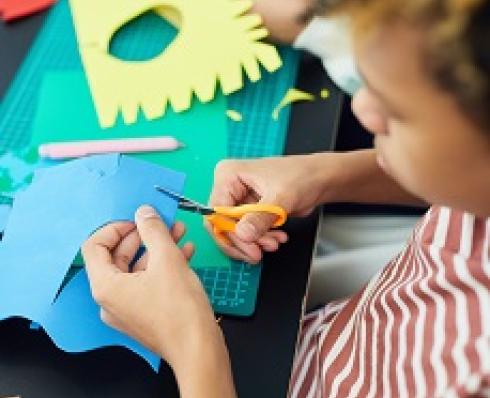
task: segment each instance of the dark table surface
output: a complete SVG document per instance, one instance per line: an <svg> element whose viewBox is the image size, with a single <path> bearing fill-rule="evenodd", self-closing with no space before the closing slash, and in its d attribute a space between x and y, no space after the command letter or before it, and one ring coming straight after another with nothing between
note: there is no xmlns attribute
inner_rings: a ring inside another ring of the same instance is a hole
<svg viewBox="0 0 490 398"><path fill-rule="evenodd" d="M224 318L221 323L229 349L237 389L239 397L269 398L286 396L307 283L318 221L318 211L307 219L289 221L287 228L291 236L290 242L277 253L265 259L256 311L250 319ZM57 349L43 332L29 330L27 320L11 319L0 323L0 397L20 394L23 398L54 397L80 398L85 397L139 397L178 397L174 379L168 367L162 366L159 374L155 374L146 363L122 348L113 347L82 354L68 354ZM317 93L320 88L329 88L331 93L329 100L312 103L296 104L293 108L287 139L286 152L290 154L306 153L334 148L343 97L326 76L320 63L315 59L303 57L297 87ZM44 15L40 14L9 25L0 22L0 99L7 88L43 21Z"/></svg>

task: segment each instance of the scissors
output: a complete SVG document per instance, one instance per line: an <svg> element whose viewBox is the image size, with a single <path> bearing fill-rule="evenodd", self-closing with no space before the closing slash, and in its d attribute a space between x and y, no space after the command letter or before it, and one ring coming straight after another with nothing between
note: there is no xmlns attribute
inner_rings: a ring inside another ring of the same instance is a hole
<svg viewBox="0 0 490 398"><path fill-rule="evenodd" d="M248 204L237 206L222 206L210 207L197 202L163 187L155 186L156 190L164 194L177 201L179 209L196 213L203 215L209 221L213 228L213 233L224 242L228 243L228 239L225 237L224 232L234 232L237 222L246 214L258 212L271 214L278 217L272 227L280 227L287 221L287 213L282 207L268 204Z"/></svg>

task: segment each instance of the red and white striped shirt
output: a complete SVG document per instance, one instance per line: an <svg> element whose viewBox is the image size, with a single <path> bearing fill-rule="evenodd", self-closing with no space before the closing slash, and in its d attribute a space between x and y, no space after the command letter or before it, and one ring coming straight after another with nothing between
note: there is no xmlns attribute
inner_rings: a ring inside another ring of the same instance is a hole
<svg viewBox="0 0 490 398"><path fill-rule="evenodd" d="M433 207L417 225L406 248L368 283L359 293L347 300L332 303L304 318L299 347L296 355L289 394L290 398L369 397L490 397L490 219L479 219L470 214L443 207Z"/></svg>

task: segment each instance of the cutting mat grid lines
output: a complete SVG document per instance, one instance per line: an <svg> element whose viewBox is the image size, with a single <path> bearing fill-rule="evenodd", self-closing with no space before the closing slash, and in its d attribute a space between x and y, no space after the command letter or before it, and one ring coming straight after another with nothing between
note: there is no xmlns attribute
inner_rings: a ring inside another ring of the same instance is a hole
<svg viewBox="0 0 490 398"><path fill-rule="evenodd" d="M12 150L19 150L27 147L30 141L31 125L36 109L36 104L44 73L53 70L81 70L82 66L76 46L76 41L67 0L61 0L50 12L45 23L0 105L0 153ZM278 72L270 74L262 70L263 77L257 84L246 81L244 89L228 96L228 108L240 112L243 116L243 122L229 121L228 153L229 157L240 158L271 156L283 153L289 118L289 107L283 110L278 121L274 121L271 116L273 110L288 89L295 84L300 55L290 47L279 48L284 65ZM254 311L262 266L253 266L235 261L229 269L217 269L212 267L195 270L204 285L214 309L217 313L239 316L249 316ZM125 30L115 36L111 45L111 52L123 58L144 58L161 50L162 38L169 43L177 31L168 24L162 24L161 18L149 12L131 24L131 31Z"/></svg>

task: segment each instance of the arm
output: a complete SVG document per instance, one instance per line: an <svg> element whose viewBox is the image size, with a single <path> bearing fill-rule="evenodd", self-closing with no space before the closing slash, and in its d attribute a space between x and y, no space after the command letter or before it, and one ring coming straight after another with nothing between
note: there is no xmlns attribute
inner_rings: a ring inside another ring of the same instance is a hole
<svg viewBox="0 0 490 398"><path fill-rule="evenodd" d="M331 202L381 203L392 204L422 204L424 203L405 191L377 165L375 150L360 150L343 153L323 153L252 160L229 160L219 163L215 171L214 184L209 203L214 206L220 205L229 206L258 202L276 204L282 206L290 216L306 216L318 205ZM256 263L260 261L264 252L273 252L288 239L284 231L271 229L276 218L262 213L245 215L238 224L234 233L229 234L229 245L219 240L216 242L227 255L251 263Z"/></svg>
<svg viewBox="0 0 490 398"><path fill-rule="evenodd" d="M391 177L384 172L378 165L376 159L376 154L374 149L368 149L342 153L338 153L338 162L333 173L326 174L323 184L322 190L321 203L338 202L389 204L417 206L426 206L425 202L405 190ZM318 162L327 165L331 154L318 154L319 159Z"/></svg>
<svg viewBox="0 0 490 398"><path fill-rule="evenodd" d="M182 360L179 364L175 364L173 368L179 387L180 393L182 398L192 398L196 397L211 398L217 397L232 398L236 397L229 358L224 339L220 330L217 336L211 335L199 342L195 342L187 347L188 355L184 355Z"/></svg>
<svg viewBox="0 0 490 398"><path fill-rule="evenodd" d="M203 288L195 273L189 267L187 261L193 253L193 247L187 243L180 250L175 244L184 234L183 224L176 224L171 234L152 208L144 206L136 213L136 223L118 223L110 224L95 232L83 246L82 250L93 296L101 308L101 318L105 323L131 336L166 360L173 370L183 398L206 397L236 398L228 353L220 327L215 320L214 315ZM146 247L146 252L135 264L133 270L129 272L129 266L142 244Z"/></svg>

